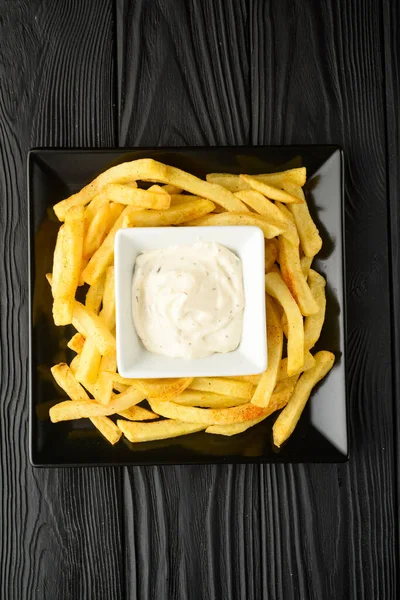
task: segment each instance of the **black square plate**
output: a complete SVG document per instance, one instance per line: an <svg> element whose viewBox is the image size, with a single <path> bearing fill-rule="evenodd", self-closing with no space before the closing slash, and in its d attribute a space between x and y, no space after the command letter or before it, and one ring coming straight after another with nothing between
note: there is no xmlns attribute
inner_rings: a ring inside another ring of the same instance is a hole
<svg viewBox="0 0 400 600"><path fill-rule="evenodd" d="M39 149L30 151L28 162L28 185L30 228L30 316L31 326L30 349L30 454L32 465L40 466L119 465L284 462L341 462L348 458L345 369L345 345L343 203L343 160L341 150L335 146L279 146L275 147L245 147L93 150ZM306 165L308 176L306 191L311 210L323 237L324 245L316 263L318 268L327 278L327 317L317 349L327 349L336 353L337 359L334 368L314 393L293 435L279 452L271 444L271 430L276 414L254 428L231 438L200 433L171 440L134 445L122 440L113 447L85 420L50 424L47 411L51 405L63 399L62 392L53 381L49 370L52 365L61 361L71 362L72 356L66 345L72 334L71 327L55 327L52 318L52 299L44 274L51 271L54 246L59 225L52 210L53 204L75 192L102 171L115 164L149 156L204 178L208 172L256 173L276 171Z"/></svg>

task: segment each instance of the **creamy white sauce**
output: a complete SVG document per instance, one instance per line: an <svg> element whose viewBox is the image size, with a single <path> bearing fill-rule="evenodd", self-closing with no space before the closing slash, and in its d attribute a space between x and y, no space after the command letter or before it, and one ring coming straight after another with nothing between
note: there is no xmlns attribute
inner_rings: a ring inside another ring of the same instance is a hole
<svg viewBox="0 0 400 600"><path fill-rule="evenodd" d="M198 242L191 245L173 246L163 249L144 252L136 258L132 286L132 313L136 331L146 349L151 352L171 357L188 359L205 357L215 353L225 353L235 350L241 341L245 301L243 285L242 260L224 246L214 242Z"/></svg>

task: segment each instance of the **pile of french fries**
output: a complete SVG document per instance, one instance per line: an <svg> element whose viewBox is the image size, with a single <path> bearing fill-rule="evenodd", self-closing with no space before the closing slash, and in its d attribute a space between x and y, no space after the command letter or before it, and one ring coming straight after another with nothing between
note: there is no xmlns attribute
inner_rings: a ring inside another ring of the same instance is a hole
<svg viewBox="0 0 400 600"><path fill-rule="evenodd" d="M148 159L140 159L110 168L77 193L55 205L54 210L61 223L54 252L53 273L46 275L52 289L54 323L60 326L73 324L76 331L67 346L76 353L70 365L63 363L53 366L51 371L56 382L71 399L54 405L49 411L51 422L88 418L110 443L114 444L124 435L132 443L171 438L199 431L227 436L239 434L280 410L273 426L273 442L279 448L294 430L313 388L333 367L334 355L327 351L311 352L319 338L325 317L326 299L324 278L310 267L323 243L310 215L302 188L307 180L305 167L254 176L210 173L205 181L179 169ZM256 225L262 229L265 239L265 278L267 317L268 369L260 375L230 377L137 380L122 378L117 371L115 342L114 237L120 227L230 225ZM76 300L77 289L85 283L88 287L84 304ZM145 190L139 182L152 183Z"/></svg>

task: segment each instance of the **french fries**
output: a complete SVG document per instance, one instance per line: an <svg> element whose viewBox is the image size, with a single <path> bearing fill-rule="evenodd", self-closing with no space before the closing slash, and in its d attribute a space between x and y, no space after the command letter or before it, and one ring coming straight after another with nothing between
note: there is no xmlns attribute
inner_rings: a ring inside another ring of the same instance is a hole
<svg viewBox="0 0 400 600"><path fill-rule="evenodd" d="M253 213L229 213L225 212L218 214L211 214L207 216L190 221L185 225L194 226L236 226L241 225L256 226L262 229L265 238L268 239L275 237L284 231L284 228L270 223L264 216Z"/></svg>
<svg viewBox="0 0 400 600"><path fill-rule="evenodd" d="M185 422L208 424L229 424L251 420L256 418L261 415L262 409L250 403L245 404L229 408L213 409L212 408L206 409L179 405L173 402L150 400L149 403L153 411L161 416Z"/></svg>
<svg viewBox="0 0 400 600"><path fill-rule="evenodd" d="M313 258L320 250L322 246L322 240L315 224L310 215L303 191L300 187L290 182L285 182L284 189L293 196L297 197L300 202L299 204L292 204L289 209L293 214L304 254L308 257Z"/></svg>
<svg viewBox="0 0 400 600"><path fill-rule="evenodd" d="M188 387L192 390L196 390L204 392L209 392L250 400L252 397L254 387L251 382L246 382L222 378L195 378Z"/></svg>
<svg viewBox="0 0 400 600"><path fill-rule="evenodd" d="M274 424L273 429L273 437L274 443L278 448L286 441L293 431L299 419L314 386L327 374L334 364L334 355L326 351L320 351L315 356L316 363L314 367L304 372L297 383L292 396L287 405L280 414Z"/></svg>
<svg viewBox="0 0 400 600"><path fill-rule="evenodd" d="M279 274L270 272L265 277L265 284L267 293L278 301L284 309L288 324L288 346L287 350L288 354L287 371L289 376L295 374L304 365L304 338L303 319L299 308L285 283Z"/></svg>
<svg viewBox="0 0 400 600"><path fill-rule="evenodd" d="M280 202L289 203L297 203L302 202L297 197L281 189L269 184L265 183L247 175L240 175L240 178L244 181L253 189L261 193L266 197Z"/></svg>
<svg viewBox="0 0 400 600"><path fill-rule="evenodd" d="M61 363L51 368L54 379L71 399L56 404L52 401L46 405L52 423L87 418L111 444L116 444L123 434L130 443L163 440L201 431L214 435L235 436L255 426L277 411L282 411L273 425L273 441L278 447L287 440L294 429L314 386L333 367L333 353L322 351L313 356L310 352L320 337L326 310L325 279L312 268L312 260L321 248L322 240L310 214L302 188L306 180L306 169L302 167L279 172L253 175L221 173L209 173L205 181L174 167L149 159L140 159L114 166L99 175L79 192L55 205L54 210L61 223L54 253L53 272L46 275L52 290L54 322L58 325L72 324L77 331L66 345L77 354L69 364ZM231 377L211 377L156 379L125 379L117 372L115 340L114 245L115 233L122 228L131 227L180 226L244 225L260 227L265 237L265 278L267 317L268 367L264 373ZM90 284L83 304L75 298L78 285ZM141 181L153 184L144 190ZM249 446L244 454L251 456L252 450ZM283 332L288 340L283 345Z"/></svg>
<svg viewBox="0 0 400 600"><path fill-rule="evenodd" d="M80 271L82 262L84 227L84 212L82 207L76 207L68 211L65 216L65 224L60 228L57 240L54 256L52 279L52 292L54 300L53 307L53 317L56 325L65 325L72 322L74 305L74 299L79 280Z"/></svg>
<svg viewBox="0 0 400 600"><path fill-rule="evenodd" d="M314 298L318 305L318 311L316 314L306 317L304 325L304 340L305 348L308 350L314 347L320 336L325 317L326 303L326 297L325 293L326 281L321 275L312 269L309 270L308 279L309 285Z"/></svg>
<svg viewBox="0 0 400 600"><path fill-rule="evenodd" d="M144 208L159 210L164 210L169 208L171 199L169 194L165 192L163 194L161 188L156 191L145 190L133 187L129 184L121 184L111 183L103 187L102 195L113 201L128 205Z"/></svg>
<svg viewBox="0 0 400 600"><path fill-rule="evenodd" d="M305 279L301 268L299 252L298 248L282 236L279 236L279 254L282 277L294 298L299 306L302 315L307 316L318 313L319 308Z"/></svg>
<svg viewBox="0 0 400 600"><path fill-rule="evenodd" d="M165 420L148 423L138 423L122 420L117 420L117 425L129 441L133 443L167 439L177 437L204 430L206 426L198 423L190 423L174 420Z"/></svg>
<svg viewBox="0 0 400 600"><path fill-rule="evenodd" d="M282 356L283 338L283 334L278 312L272 299L267 296L266 303L268 317L267 324L268 365L267 369L260 380L251 399L252 404L259 406L257 407L267 408L274 390L277 378L280 361Z"/></svg>

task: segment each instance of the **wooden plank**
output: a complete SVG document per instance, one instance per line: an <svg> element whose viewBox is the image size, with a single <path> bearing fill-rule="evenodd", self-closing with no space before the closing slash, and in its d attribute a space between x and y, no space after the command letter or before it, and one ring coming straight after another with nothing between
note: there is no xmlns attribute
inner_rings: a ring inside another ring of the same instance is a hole
<svg viewBox="0 0 400 600"><path fill-rule="evenodd" d="M396 522L391 351L388 258L386 164L381 5L370 0L353 2L326 0L322 2L279 1L246 3L248 14L240 3L224 3L225 13L219 14L220 2L169 2L118 3L117 38L119 42L120 144L133 145L268 143L338 143L344 146L347 163L346 188L350 406L352 459L345 465L203 466L126 469L124 477L127 580L128 596L144 598L236 598L247 599L396 598L397 581L396 573ZM233 22L230 17L233 5L237 12Z"/></svg>
<svg viewBox="0 0 400 600"><path fill-rule="evenodd" d="M28 462L28 314L27 217L25 179L26 152L33 146L85 146L114 145L112 2L107 0L93 2L23 0L0 4L0 195L1 199L0 236L3 249L0 272L1 301L0 306L1 385L0 390L0 490L1 515L0 526L0 597L8 600L34 598L44 600L65 599L122 598L124 591L120 502L121 471L96 469L33 469Z"/></svg>
<svg viewBox="0 0 400 600"><path fill-rule="evenodd" d="M348 464L339 467L331 466L284 467L275 469L275 480L266 476L259 495L267 494L272 480L277 488L274 515L279 535L265 542L265 556L282 556L280 577L268 561L262 572L268 590L264 597L305 598L395 598L398 583L396 573L396 512L392 382L392 361L387 222L388 213L385 134L385 91L383 87L382 22L381 5L371 0L350 2L255 2L251 20L254 64L251 70L253 99L252 143L338 143L344 148L346 160L346 240L350 441L351 457Z"/></svg>
<svg viewBox="0 0 400 600"><path fill-rule="evenodd" d="M392 297L393 329L392 341L394 350L394 396L397 407L400 397L400 275L400 173L399 169L400 155L400 119L399 115L400 95L400 56L398 40L398 33L400 26L400 8L398 2L391 2L386 0L383 5L384 49L386 114L386 138L388 189L390 199L389 210L389 225L391 237L391 275ZM396 419L395 431L395 438L397 442L397 497L400 498L400 479L399 475L400 453L400 409L395 410ZM400 506L398 502L398 528L400 521ZM398 534L400 539L400 528Z"/></svg>

